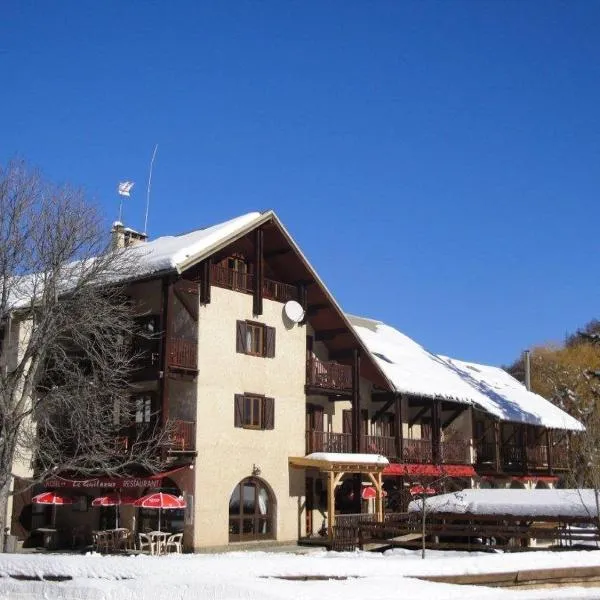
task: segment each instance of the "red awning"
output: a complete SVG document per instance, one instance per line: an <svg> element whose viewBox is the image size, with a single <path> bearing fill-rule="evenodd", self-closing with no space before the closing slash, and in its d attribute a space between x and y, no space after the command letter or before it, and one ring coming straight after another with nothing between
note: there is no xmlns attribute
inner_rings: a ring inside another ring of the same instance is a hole
<svg viewBox="0 0 600 600"><path fill-rule="evenodd" d="M383 475L404 476L415 476L438 477L448 476L449 477L472 477L477 476L472 465L443 465L421 464L394 464L387 465L383 471Z"/></svg>
<svg viewBox="0 0 600 600"><path fill-rule="evenodd" d="M147 476L131 477L122 477L114 478L104 477L76 480L55 476L45 480L43 485L47 488L93 488L112 489L151 488L161 488L163 478L170 476L184 469L188 469L190 465L184 465L168 471Z"/></svg>

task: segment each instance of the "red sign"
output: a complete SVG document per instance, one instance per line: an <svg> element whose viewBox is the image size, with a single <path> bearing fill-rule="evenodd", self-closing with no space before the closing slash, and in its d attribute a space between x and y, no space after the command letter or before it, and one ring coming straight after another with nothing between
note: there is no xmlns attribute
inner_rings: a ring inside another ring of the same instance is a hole
<svg viewBox="0 0 600 600"><path fill-rule="evenodd" d="M186 465L167 472L159 473L154 475L137 477L120 477L116 478L102 477L78 480L59 477L55 477L45 480L44 485L48 488L73 488L84 489L91 488L112 489L110 490L133 488L161 488L163 478L190 466Z"/></svg>

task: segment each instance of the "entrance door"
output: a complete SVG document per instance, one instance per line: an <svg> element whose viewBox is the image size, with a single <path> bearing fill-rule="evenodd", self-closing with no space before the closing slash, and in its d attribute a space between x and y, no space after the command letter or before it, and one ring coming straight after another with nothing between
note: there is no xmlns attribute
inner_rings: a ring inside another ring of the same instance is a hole
<svg viewBox="0 0 600 600"><path fill-rule="evenodd" d="M259 479L252 476L241 481L234 489L229 502L229 542L265 539L273 539L275 535L275 504L271 493L264 483Z"/></svg>

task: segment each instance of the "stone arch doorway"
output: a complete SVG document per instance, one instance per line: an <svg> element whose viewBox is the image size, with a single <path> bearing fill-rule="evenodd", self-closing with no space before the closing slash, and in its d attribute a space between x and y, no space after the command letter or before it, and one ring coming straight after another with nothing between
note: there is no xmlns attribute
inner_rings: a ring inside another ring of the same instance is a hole
<svg viewBox="0 0 600 600"><path fill-rule="evenodd" d="M233 488L229 503L229 542L271 539L275 538L275 525L276 509L275 496L265 481L256 477L247 477L241 481Z"/></svg>

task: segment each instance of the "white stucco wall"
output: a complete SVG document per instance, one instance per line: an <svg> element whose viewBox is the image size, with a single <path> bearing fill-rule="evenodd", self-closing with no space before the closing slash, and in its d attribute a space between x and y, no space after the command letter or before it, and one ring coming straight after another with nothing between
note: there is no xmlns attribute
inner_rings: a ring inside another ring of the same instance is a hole
<svg viewBox="0 0 600 600"><path fill-rule="evenodd" d="M260 477L268 484L275 496L277 505L276 540L296 540L300 532L301 520L298 515L304 492L304 471L291 471L288 466L288 456L304 456L305 400L304 388L305 375L306 327L294 324L285 324L282 317L283 304L265 299L263 315L255 318L252 313L252 296L212 286L211 303L200 308L198 336L197 453L195 475L194 547L228 544L229 501L234 487L244 478L252 475L253 466L260 467ZM234 427L234 395L245 392L261 394L275 398L275 413L274 430L253 430ZM236 353L236 320L252 320L276 328L276 347L275 358L254 357Z"/></svg>

